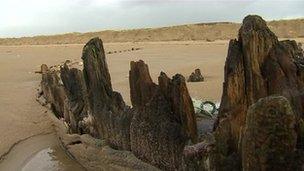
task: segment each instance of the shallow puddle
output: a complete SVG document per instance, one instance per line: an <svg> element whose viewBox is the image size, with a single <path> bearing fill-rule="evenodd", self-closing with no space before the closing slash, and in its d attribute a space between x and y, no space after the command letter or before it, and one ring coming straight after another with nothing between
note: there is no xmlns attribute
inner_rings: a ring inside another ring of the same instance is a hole
<svg viewBox="0 0 304 171"><path fill-rule="evenodd" d="M56 136L52 134L44 135L31 138L17 145L7 156L0 164L0 170L25 171L69 171L71 170L76 171L80 171L85 170L83 167L69 157L60 146Z"/></svg>
<svg viewBox="0 0 304 171"><path fill-rule="evenodd" d="M60 168L59 163L59 162L53 154L53 150L51 148L47 148L40 151L27 161L23 167L22 166L22 171L29 171L33 169L34 168L38 170L57 170Z"/></svg>

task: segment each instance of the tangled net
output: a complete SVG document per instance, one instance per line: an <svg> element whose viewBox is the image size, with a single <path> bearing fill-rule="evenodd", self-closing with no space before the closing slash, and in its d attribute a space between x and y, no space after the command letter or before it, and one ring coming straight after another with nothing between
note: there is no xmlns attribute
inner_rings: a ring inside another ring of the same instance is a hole
<svg viewBox="0 0 304 171"><path fill-rule="evenodd" d="M216 118L216 117L218 113L218 107L215 103L211 101L207 101L197 100L193 99L193 103L195 110L196 115L199 117L203 117L212 118L212 119Z"/></svg>

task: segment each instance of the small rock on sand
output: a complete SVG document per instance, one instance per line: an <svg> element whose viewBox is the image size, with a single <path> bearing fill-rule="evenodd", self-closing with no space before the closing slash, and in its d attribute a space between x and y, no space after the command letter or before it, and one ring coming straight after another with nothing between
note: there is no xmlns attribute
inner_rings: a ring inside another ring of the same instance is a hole
<svg viewBox="0 0 304 171"><path fill-rule="evenodd" d="M196 71L192 72L187 81L190 82L200 82L204 81L204 77L202 75L200 69L196 69L194 70Z"/></svg>

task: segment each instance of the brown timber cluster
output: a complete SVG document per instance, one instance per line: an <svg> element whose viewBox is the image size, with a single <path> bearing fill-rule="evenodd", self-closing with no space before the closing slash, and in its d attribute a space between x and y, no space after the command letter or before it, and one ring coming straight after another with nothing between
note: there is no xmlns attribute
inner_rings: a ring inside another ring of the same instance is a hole
<svg viewBox="0 0 304 171"><path fill-rule="evenodd" d="M102 41L98 38L93 38L84 46L82 55L83 65L83 70L69 67L67 63L58 71L49 69L45 64L41 66L42 79L40 96L44 97L58 118L62 118L69 126L71 133L84 134L89 134L94 137L103 139L114 149L131 151L135 156L144 161L163 170L279 170L301 170L304 162L304 119L304 62L303 51L297 43L289 40L279 41L275 34L268 28L266 23L260 16L250 15L244 18L238 35L238 39L230 41L225 67L223 93L217 121L214 126L214 144L208 144L198 138L197 122L192 101L186 86L185 79L182 75L177 74L171 78L161 71L157 84L152 81L147 64L142 61L131 62L129 74L132 107L126 105L120 93L113 90ZM202 76L199 70L198 75Z"/></svg>
<svg viewBox="0 0 304 171"><path fill-rule="evenodd" d="M106 60L102 42L99 38L93 38L83 47L83 71L76 68L69 68L66 62L59 72L55 70L49 70L46 65L42 65L42 79L41 84L43 96L50 105L52 109L58 118L63 118L68 123L72 133L84 134L85 133L90 134L95 137L105 139L110 146L115 149L132 151L138 158L162 169L169 170L174 170L183 168L183 151L185 146L188 141L197 142L197 133L196 120L193 105L186 86L185 79L182 75L177 74L171 79L167 77L165 73L161 73L159 77L159 85L153 83L149 73L148 67L143 61L131 62L130 76L130 81L131 97L133 108L126 105L120 93L113 91L109 72Z"/></svg>
<svg viewBox="0 0 304 171"><path fill-rule="evenodd" d="M260 16L250 15L244 18L243 23L239 31L238 40L231 40L229 46L225 67L223 91L217 124L215 126L215 147L211 157L211 162L214 170L229 170L233 169L254 170L297 170L303 166L295 164L298 162L303 163L297 154L302 153L304 138L303 126L304 84L304 59L302 50L295 41L279 41L275 34L267 27L266 23ZM279 94L280 98L268 97Z"/></svg>

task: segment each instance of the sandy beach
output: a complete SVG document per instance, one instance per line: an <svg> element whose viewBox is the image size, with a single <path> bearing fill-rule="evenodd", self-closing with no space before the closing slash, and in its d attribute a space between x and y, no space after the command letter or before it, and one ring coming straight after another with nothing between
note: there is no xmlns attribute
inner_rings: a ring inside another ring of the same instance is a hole
<svg viewBox="0 0 304 171"><path fill-rule="evenodd" d="M231 1L181 0L78 0L74 1L62 0L32 0L28 1L12 0L2 0L0 8L0 171L105 171L208 170L304 170L304 1L253 1L235 0Z"/></svg>
<svg viewBox="0 0 304 171"><path fill-rule="evenodd" d="M1 160L0 165L9 159L8 154L19 146L24 142L36 137L47 135L54 137L52 133L54 132L51 121L48 117L51 113L35 101L35 93L41 78L40 74L33 73L39 70L41 64L54 65L59 64L68 59L74 61L81 61L82 44L75 45L42 45L20 46L0 46L0 118L0 132L2 136L0 140L0 152ZM118 52L116 53L108 54L107 58L113 86L115 90L121 93L125 101L130 105L128 74L130 66L130 61L135 61L141 59L145 61L149 66L152 78L156 82L159 72L163 71L172 77L177 72L187 77L197 68L201 69L202 73L205 78L205 82L193 83L187 83L191 98L215 101L220 101L222 89L224 66L228 45L228 40L224 41L206 42L201 41L167 42L133 43L111 43L105 44L105 52ZM30 141L31 144L37 144L29 147L33 152L41 147L40 143L46 143L43 141ZM24 150L24 156L22 160L29 160L32 154L27 154L29 150ZM24 167L20 164L26 161L9 160L12 162L19 162L20 167ZM139 50L133 51L127 51L132 48L140 48Z"/></svg>

